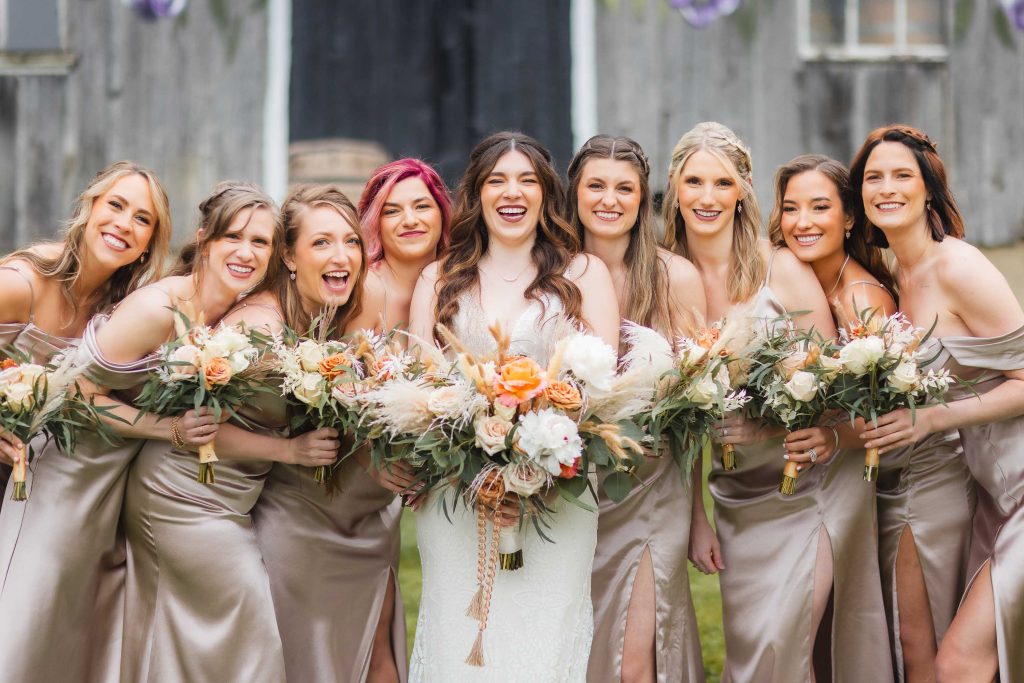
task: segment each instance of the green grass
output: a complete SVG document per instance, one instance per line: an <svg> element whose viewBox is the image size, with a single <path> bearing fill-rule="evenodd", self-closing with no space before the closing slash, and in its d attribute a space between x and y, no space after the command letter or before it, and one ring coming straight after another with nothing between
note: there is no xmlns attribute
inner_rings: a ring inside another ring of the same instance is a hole
<svg viewBox="0 0 1024 683"><path fill-rule="evenodd" d="M690 583L699 627L705 667L709 683L717 683L724 661L724 645L718 576L706 576L689 566ZM409 653L412 647L422 586L419 555L416 545L415 518L409 510L405 510L401 524L402 539L400 556L399 581L405 606ZM704 500L710 516L711 497L705 489Z"/></svg>

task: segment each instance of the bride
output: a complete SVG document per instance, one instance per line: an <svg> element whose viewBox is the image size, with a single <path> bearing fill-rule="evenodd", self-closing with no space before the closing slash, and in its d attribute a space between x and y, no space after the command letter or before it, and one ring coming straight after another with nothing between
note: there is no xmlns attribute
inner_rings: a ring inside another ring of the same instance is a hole
<svg viewBox="0 0 1024 683"><path fill-rule="evenodd" d="M434 323L444 323L473 353L490 354L495 346L487 327L497 322L511 339L511 352L528 355L545 365L566 319L584 325L617 349L619 317L611 277L600 260L580 253L579 237L562 217L564 193L548 152L531 137L503 131L478 143L459 186L448 254L424 270L413 295L410 330L422 339L437 339ZM589 492L580 498L590 509L552 499L551 528L545 532L553 542L542 541L527 520L523 569L499 572L495 579L483 647L483 669L465 663L478 632L478 622L465 615L476 588L477 516L461 501L452 505L452 491L443 485L428 496L417 512L417 539L422 560L423 588L410 674L411 682L493 681L584 682L593 629L590 582L597 527L596 503ZM519 504L508 502L499 515L498 524L518 524Z"/></svg>

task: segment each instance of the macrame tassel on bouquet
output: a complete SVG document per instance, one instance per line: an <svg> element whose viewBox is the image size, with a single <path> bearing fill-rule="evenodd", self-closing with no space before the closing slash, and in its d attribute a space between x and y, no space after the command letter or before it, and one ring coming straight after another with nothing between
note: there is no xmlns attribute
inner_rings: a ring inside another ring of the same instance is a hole
<svg viewBox="0 0 1024 683"><path fill-rule="evenodd" d="M27 500L27 489L26 485L27 467L27 448L24 444L20 450L20 456L18 462L13 465L12 479L13 485L11 499L13 501L23 501Z"/></svg>
<svg viewBox="0 0 1024 683"><path fill-rule="evenodd" d="M478 632L465 663L470 666L481 667L485 665L483 650L483 636L487 626L495 576L497 571L499 539L502 527L497 523L492 523L490 543L488 544L486 529L487 525L485 506L478 502L477 506L478 520L478 559L477 572L478 588L466 612L467 616L478 621Z"/></svg>
<svg viewBox="0 0 1024 683"><path fill-rule="evenodd" d="M723 469L727 471L735 470L737 467L735 452L735 448L733 444L722 444L722 459Z"/></svg>
<svg viewBox="0 0 1024 683"><path fill-rule="evenodd" d="M214 462L218 461L213 444L208 443L200 446L198 451L199 469L197 480L201 483L209 485L215 483L215 479Z"/></svg>
<svg viewBox="0 0 1024 683"><path fill-rule="evenodd" d="M880 460L879 452L879 448L870 448L866 450L865 458L864 477L865 482L875 482L877 478Z"/></svg>

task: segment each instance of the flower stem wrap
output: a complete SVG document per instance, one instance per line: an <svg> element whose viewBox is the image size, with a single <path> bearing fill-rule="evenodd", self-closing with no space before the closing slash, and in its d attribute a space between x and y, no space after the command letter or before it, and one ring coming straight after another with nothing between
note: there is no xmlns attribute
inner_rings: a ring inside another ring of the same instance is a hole
<svg viewBox="0 0 1024 683"><path fill-rule="evenodd" d="M13 485L11 500L16 501L23 501L27 500L26 478L27 462L27 447L22 445L18 462L13 467L12 479Z"/></svg>
<svg viewBox="0 0 1024 683"><path fill-rule="evenodd" d="M218 460L212 443L200 445L198 452L198 457L200 465L197 480L201 483L209 485L215 483L215 473L213 463Z"/></svg>
<svg viewBox="0 0 1024 683"><path fill-rule="evenodd" d="M864 480L867 482L876 482L880 459L878 448L870 448L866 450L865 457Z"/></svg>

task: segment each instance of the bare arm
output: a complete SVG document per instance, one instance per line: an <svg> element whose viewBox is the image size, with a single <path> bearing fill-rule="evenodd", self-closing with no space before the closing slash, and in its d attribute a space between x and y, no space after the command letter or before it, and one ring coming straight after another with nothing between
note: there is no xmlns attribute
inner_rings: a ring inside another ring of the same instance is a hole
<svg viewBox="0 0 1024 683"><path fill-rule="evenodd" d="M378 331L383 331L383 320L385 312L385 300L384 283L378 273L372 268L367 271L362 291L361 310L359 315L349 323L349 330L368 329Z"/></svg>
<svg viewBox="0 0 1024 683"><path fill-rule="evenodd" d="M687 333L689 328L705 322L707 313L707 302L702 279L695 266L684 258L662 249L658 251L665 264L668 277L668 300L671 317L675 328L674 333L680 334Z"/></svg>
<svg viewBox="0 0 1024 683"><path fill-rule="evenodd" d="M575 257L571 267L571 272L578 273L573 280L580 290L582 297L582 317L594 334L600 337L614 349L618 348L620 319L613 282L607 268L599 258L585 254L580 254Z"/></svg>
<svg viewBox="0 0 1024 683"><path fill-rule="evenodd" d="M770 286L788 312L805 311L807 312L793 317L794 321L799 328L805 330L815 329L824 339L835 339L837 335L835 324L828 303L819 283L810 266L800 261L787 248L779 248L775 254Z"/></svg>
<svg viewBox="0 0 1024 683"><path fill-rule="evenodd" d="M426 341L432 341L436 322L435 315L435 308L437 300L436 290L438 269L438 261L428 265L423 271L417 281L410 306L410 322L409 327L410 333Z"/></svg>

